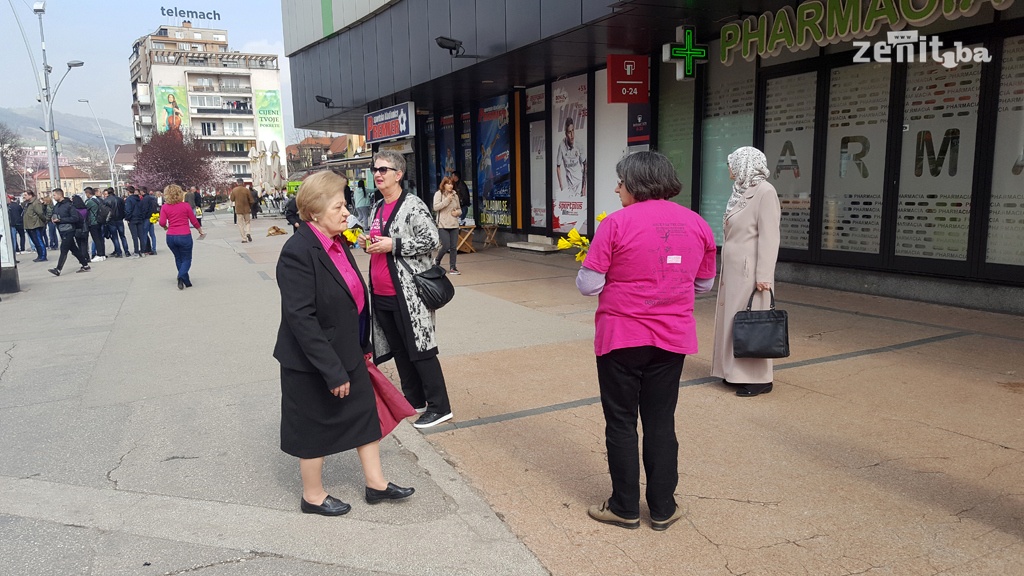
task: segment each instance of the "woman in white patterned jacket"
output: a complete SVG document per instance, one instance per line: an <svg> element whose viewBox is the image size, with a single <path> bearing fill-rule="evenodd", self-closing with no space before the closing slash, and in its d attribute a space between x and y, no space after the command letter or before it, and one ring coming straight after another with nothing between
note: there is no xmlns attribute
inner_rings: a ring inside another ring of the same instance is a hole
<svg viewBox="0 0 1024 576"><path fill-rule="evenodd" d="M380 364L394 357L406 399L422 414L414 424L415 428L428 428L451 419L452 414L443 373L437 357L438 352L435 337L434 313L425 306L418 294L413 276L432 267L432 253L439 247L439 235L429 209L415 194L403 192L401 182L406 166L403 155L385 150L375 155L373 171L374 181L383 196L371 209L368 234L363 236L362 245L371 256L370 269L370 289L372 296L372 322L375 363Z"/></svg>

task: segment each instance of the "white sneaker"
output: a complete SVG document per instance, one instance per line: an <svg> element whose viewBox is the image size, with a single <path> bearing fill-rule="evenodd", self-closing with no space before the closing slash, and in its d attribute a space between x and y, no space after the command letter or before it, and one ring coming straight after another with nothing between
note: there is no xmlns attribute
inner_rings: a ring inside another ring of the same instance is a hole
<svg viewBox="0 0 1024 576"><path fill-rule="evenodd" d="M95 256L90 260L93 262L98 262L103 261L107 258L104 256Z"/></svg>

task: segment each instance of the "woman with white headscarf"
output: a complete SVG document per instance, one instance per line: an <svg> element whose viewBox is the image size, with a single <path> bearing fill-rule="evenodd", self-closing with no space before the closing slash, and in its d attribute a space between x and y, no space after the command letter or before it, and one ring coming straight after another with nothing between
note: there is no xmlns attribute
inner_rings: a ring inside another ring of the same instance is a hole
<svg viewBox="0 0 1024 576"><path fill-rule="evenodd" d="M742 397L751 397L772 391L773 368L772 359L738 358L733 357L732 323L736 312L745 309L752 293L757 290L752 309L768 309L770 302L769 290L773 288L775 270L780 242L780 225L781 209L776 190L767 180L770 175L765 155L754 147L741 147L728 156L728 168L733 184L733 193L729 199L724 217L724 240L721 257L722 265L717 302L715 341L713 356L712 376L721 377L725 383L739 387L736 394Z"/></svg>

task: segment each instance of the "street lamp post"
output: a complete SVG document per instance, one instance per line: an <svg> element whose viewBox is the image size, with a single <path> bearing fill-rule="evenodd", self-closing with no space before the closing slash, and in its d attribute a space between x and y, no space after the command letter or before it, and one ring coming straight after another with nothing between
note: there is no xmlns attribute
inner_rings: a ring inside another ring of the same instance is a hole
<svg viewBox="0 0 1024 576"><path fill-rule="evenodd" d="M79 99L78 102L87 104L95 120L104 144L104 148L108 158L108 166L112 187L116 190L118 189L118 185L114 169L113 159L101 125L88 99Z"/></svg>
<svg viewBox="0 0 1024 576"><path fill-rule="evenodd" d="M50 86L50 75L51 69L47 63L43 19L45 12L45 1L34 2L33 12L38 15L43 64L42 73L44 80L44 85L42 93L42 100L44 107L44 122L46 126L43 131L47 133L47 142L50 184L50 189L60 187L59 168L59 160L57 151L52 110L53 101L62 82L72 68L84 66L84 62L77 60L67 61L67 69L51 93Z"/></svg>

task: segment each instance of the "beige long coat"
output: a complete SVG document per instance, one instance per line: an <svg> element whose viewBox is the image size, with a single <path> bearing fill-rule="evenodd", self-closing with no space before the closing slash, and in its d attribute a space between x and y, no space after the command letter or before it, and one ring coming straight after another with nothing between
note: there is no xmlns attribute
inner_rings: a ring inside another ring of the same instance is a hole
<svg viewBox="0 0 1024 576"><path fill-rule="evenodd" d="M776 189L765 180L756 186L748 188L741 201L726 218L724 228L724 241L721 258L722 264L716 310L715 344L713 353L712 376L720 377L734 384L765 384L773 381L773 365L771 359L733 358L732 321L737 311L744 310L757 282L770 282L774 290L774 276L780 242L780 227L781 209ZM770 295L766 290L754 296L752 309L767 309L770 304Z"/></svg>

